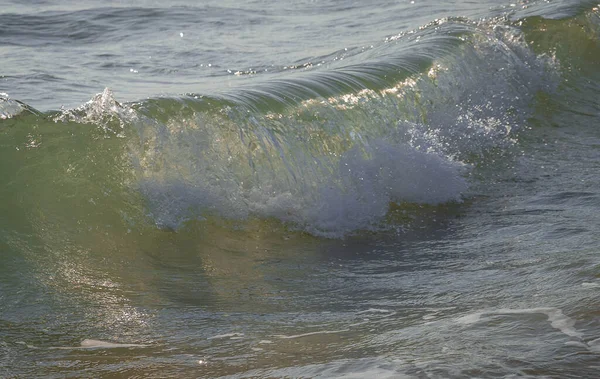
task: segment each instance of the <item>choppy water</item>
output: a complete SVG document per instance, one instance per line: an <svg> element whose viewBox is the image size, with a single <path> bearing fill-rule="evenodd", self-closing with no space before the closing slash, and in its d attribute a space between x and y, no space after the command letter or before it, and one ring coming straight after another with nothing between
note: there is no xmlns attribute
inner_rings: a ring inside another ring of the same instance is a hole
<svg viewBox="0 0 600 379"><path fill-rule="evenodd" d="M172 2L168 4L146 0L132 7L120 2L4 2L0 8L0 377L121 377L244 378L248 377L567 378L597 377L600 369L600 129L600 4L588 1L469 2L465 1L340 2L324 1Z"/></svg>

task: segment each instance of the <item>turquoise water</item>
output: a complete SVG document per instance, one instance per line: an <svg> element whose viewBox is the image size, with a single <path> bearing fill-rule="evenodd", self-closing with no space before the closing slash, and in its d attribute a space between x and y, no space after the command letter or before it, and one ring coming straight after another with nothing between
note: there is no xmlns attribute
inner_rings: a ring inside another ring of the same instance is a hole
<svg viewBox="0 0 600 379"><path fill-rule="evenodd" d="M120 377L246 378L250 377L567 378L595 377L600 367L600 289L599 224L600 17L597 3L585 1L458 2L279 2L159 3L147 0L132 7L120 2L46 3L33 4L7 3L0 8L0 233L0 376L9 378Z"/></svg>

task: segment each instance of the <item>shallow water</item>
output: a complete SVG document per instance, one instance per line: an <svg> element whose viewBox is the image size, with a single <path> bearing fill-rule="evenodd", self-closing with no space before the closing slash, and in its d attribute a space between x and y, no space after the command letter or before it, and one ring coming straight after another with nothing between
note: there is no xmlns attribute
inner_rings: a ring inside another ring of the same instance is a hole
<svg viewBox="0 0 600 379"><path fill-rule="evenodd" d="M208 377L391 377L424 378L596 377L600 364L599 154L600 86L599 5L593 2L380 2L376 4L321 2L170 3L140 2L134 9L119 2L65 4L49 1L34 5L3 4L0 17L0 175L0 377Z"/></svg>

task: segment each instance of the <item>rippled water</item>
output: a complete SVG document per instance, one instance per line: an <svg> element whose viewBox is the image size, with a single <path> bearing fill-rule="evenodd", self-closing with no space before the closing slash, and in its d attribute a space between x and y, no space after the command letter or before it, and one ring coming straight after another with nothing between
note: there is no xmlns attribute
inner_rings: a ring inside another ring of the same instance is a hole
<svg viewBox="0 0 600 379"><path fill-rule="evenodd" d="M593 378L600 368L599 158L600 154L600 17L597 3L586 1L469 2L465 1L340 2L172 2L167 4L146 0L132 6L118 2L9 2L0 7L0 288L0 376L10 378L220 377Z"/></svg>

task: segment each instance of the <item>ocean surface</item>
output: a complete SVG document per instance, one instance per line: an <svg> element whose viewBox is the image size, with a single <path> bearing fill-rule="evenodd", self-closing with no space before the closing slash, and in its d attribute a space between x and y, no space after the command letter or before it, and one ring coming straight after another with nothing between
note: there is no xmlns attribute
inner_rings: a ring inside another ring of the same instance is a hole
<svg viewBox="0 0 600 379"><path fill-rule="evenodd" d="M0 378L600 378L600 5L597 0L413 0L192 1L0 0Z"/></svg>

